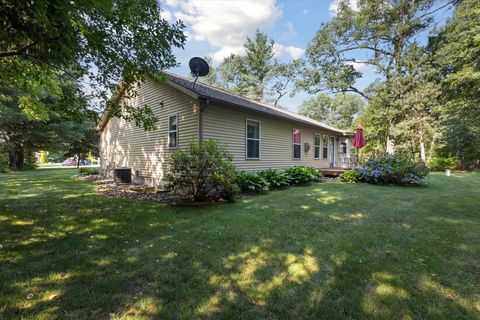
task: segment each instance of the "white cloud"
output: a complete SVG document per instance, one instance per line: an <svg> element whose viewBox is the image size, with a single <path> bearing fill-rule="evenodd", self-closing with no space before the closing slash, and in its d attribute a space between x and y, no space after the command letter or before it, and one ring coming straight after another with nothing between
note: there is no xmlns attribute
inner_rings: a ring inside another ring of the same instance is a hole
<svg viewBox="0 0 480 320"><path fill-rule="evenodd" d="M305 51L304 49L292 46L286 46L276 43L275 43L273 48L274 52L274 58L278 58L284 53L288 54L292 59L297 59L301 57L304 53Z"/></svg>
<svg viewBox="0 0 480 320"><path fill-rule="evenodd" d="M276 6L275 0L266 0L262 1L254 0L220 1L182 0L162 0L174 13L175 18L184 21L188 27L187 31L191 34L191 39L197 41L207 41L216 51L211 55L214 60L219 61L233 53L241 53L243 49L242 46L245 41L247 36L253 36L257 29L264 31L270 30L276 21L282 14L281 10Z"/></svg>
<svg viewBox="0 0 480 320"><path fill-rule="evenodd" d="M303 16L304 15L308 14L308 10L306 9L305 8L302 12Z"/></svg>
<svg viewBox="0 0 480 320"><path fill-rule="evenodd" d="M360 72L364 72L370 69L371 66L368 64L360 62L347 62L348 65L352 65L356 71Z"/></svg>
<svg viewBox="0 0 480 320"><path fill-rule="evenodd" d="M331 16L336 16L338 12L338 8L341 1L345 1L343 0L334 0L329 6L329 12ZM354 11L358 11L358 0L344 0L348 2L348 6Z"/></svg>
<svg viewBox="0 0 480 320"><path fill-rule="evenodd" d="M242 46L230 47L232 46L226 46L214 52L207 54L212 57L212 58L215 63L219 63L223 61L224 58L229 56L232 54L236 54L241 55L245 53L244 47Z"/></svg>
<svg viewBox="0 0 480 320"><path fill-rule="evenodd" d="M289 38L294 37L298 34L297 33L292 22L288 22L283 25L287 28L285 29L287 29L283 35L284 40L285 39Z"/></svg>
<svg viewBox="0 0 480 320"><path fill-rule="evenodd" d="M161 17L168 21L169 22L173 22L173 16L171 12L171 11L163 9L161 11Z"/></svg>

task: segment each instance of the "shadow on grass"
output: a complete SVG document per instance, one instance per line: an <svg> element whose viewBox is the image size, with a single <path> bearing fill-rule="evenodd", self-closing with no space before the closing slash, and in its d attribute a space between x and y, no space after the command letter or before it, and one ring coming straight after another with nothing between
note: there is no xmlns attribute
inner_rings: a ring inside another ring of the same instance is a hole
<svg viewBox="0 0 480 320"><path fill-rule="evenodd" d="M322 318L397 318L401 315L414 318L476 318L479 314L475 289L478 284L478 252L471 248L479 237L469 233L457 234L466 226L448 220L448 214L435 221L435 207L422 207L421 203L433 195L420 193L414 189L389 189L367 186L328 184L294 188L246 199L235 204L200 209L169 207L160 204L104 197L95 194L93 185L87 182L71 181L68 173L45 169L42 173L13 175L14 185L1 200L0 229L0 283L0 315L4 318L141 318L182 319L241 318L247 319ZM455 211L455 219L469 219L478 224L467 211ZM0 181L0 188L11 188L11 184ZM463 266L458 264L459 260L467 261Z"/></svg>

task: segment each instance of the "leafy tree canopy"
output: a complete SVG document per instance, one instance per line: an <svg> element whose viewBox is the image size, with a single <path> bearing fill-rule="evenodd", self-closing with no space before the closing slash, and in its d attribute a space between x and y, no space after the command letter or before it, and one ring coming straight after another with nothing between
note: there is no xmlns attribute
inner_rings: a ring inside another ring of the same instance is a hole
<svg viewBox="0 0 480 320"><path fill-rule="evenodd" d="M299 108L299 113L311 118L342 129L352 129L353 122L358 115L362 113L366 103L361 97L351 94L338 94L334 96L330 96L325 94L318 94L315 98L305 101Z"/></svg>
<svg viewBox="0 0 480 320"><path fill-rule="evenodd" d="M213 69L214 75L209 80L212 85L213 78L216 85L220 86L229 91L259 101L263 101L271 103L275 106L279 106L279 100L289 92L291 86L298 75L300 69L303 64L300 60L296 60L286 63L279 62L275 57L275 44L273 40L269 39L268 35L257 30L254 38L247 38L245 45L245 55L232 55L224 59L217 69Z"/></svg>
<svg viewBox="0 0 480 320"><path fill-rule="evenodd" d="M304 70L302 79L296 83L298 87L311 93L315 93L323 91L342 92L352 91L367 97L365 93L355 86L356 81L363 75L353 67L357 63L373 66L380 75L388 81L391 77L400 76L403 71L405 53L417 35L428 28L433 20L431 8L433 0L398 0L394 1L374 0L364 0L358 1L356 10L349 6L349 0L340 0L337 15L330 21L322 24L308 48L306 52L307 59L310 65ZM356 57L365 57L360 60Z"/></svg>
<svg viewBox="0 0 480 320"><path fill-rule="evenodd" d="M148 77L160 80L157 71L176 65L171 47L182 47L185 41L183 22L169 24L162 16L157 0L137 1L133 0L66 1L52 0L24 1L5 0L0 5L0 75L0 84L22 88L24 92L20 99L20 106L31 119L46 119L47 112L41 102L47 92L56 96L59 91L61 81L57 76L66 76L86 83L92 100L100 101L97 106L101 111L105 109L112 93L121 90L133 95L132 91L126 90L134 83ZM146 106L138 109L129 108L114 101L109 106L115 115L136 120L138 124L148 129L153 127L155 123L150 109Z"/></svg>

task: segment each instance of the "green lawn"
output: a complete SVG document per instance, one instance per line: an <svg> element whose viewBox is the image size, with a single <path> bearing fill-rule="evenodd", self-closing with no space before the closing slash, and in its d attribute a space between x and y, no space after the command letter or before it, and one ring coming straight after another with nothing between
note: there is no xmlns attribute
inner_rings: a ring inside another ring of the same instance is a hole
<svg viewBox="0 0 480 320"><path fill-rule="evenodd" d="M432 173L427 187L387 187L359 184L322 183L246 198L236 203L201 208L171 207L156 203L110 198L97 195L93 183L72 180L73 169L44 169L31 172L0 175L0 319L7 319L136 319L147 318L170 319L286 319L290 318L321 319L471 319L480 319L480 174L457 174L451 177Z"/></svg>

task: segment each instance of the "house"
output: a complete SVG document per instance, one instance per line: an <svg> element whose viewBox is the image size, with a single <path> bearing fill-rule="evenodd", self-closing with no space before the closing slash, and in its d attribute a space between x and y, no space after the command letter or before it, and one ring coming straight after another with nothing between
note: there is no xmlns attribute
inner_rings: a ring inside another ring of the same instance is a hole
<svg viewBox="0 0 480 320"><path fill-rule="evenodd" d="M295 166L309 166L319 168L340 167L343 156L348 156L350 151L349 140L353 137L353 133L335 128L298 114L261 103L200 83L193 84L191 80L166 72L167 83L159 84L149 79L137 87L137 94L131 104L150 106L160 121L155 131L145 131L131 122L116 118L110 118L107 112L99 124L101 132L100 152L102 174L111 177L115 167L131 167L134 180L138 182L153 185L161 183L168 170L169 155L176 150L188 148L191 141L201 141L207 139L215 139L225 146L233 156L233 162L238 170L255 171L271 168L279 169Z"/></svg>

